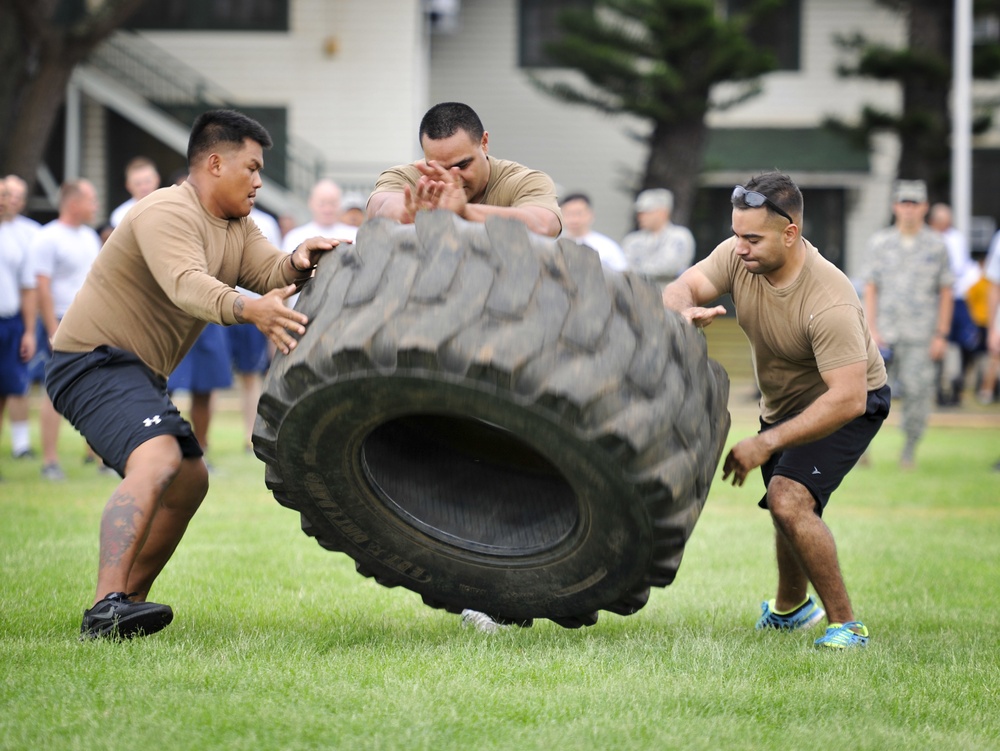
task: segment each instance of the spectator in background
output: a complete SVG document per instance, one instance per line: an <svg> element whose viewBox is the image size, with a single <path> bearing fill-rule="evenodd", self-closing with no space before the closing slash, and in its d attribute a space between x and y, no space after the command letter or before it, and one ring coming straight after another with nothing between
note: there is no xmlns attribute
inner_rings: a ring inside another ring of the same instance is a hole
<svg viewBox="0 0 1000 751"><path fill-rule="evenodd" d="M573 193L564 197L559 203L563 218L563 236L573 240L578 244L590 247L598 253L605 268L617 271L625 271L628 267L628 263L620 246L611 238L592 229L594 218L591 201L587 195L582 193Z"/></svg>
<svg viewBox="0 0 1000 751"><path fill-rule="evenodd" d="M367 202L364 196L356 193L349 193L344 196L342 203L342 208L341 223L356 227L360 227L366 217L365 211Z"/></svg>
<svg viewBox="0 0 1000 751"><path fill-rule="evenodd" d="M241 412L243 419L244 441L247 452L252 451L252 436L264 375L268 369L271 357L266 337L255 326L243 325L229 326L226 331L232 367L239 385ZM250 216L264 235L274 246L281 247L281 234L278 222L270 215L255 208L251 211ZM257 297L256 293L237 287L237 291L250 297Z"/></svg>
<svg viewBox="0 0 1000 751"><path fill-rule="evenodd" d="M353 242L357 233L357 227L341 222L342 204L342 192L337 183L329 179L322 179L315 184L311 192L308 204L312 219L307 223L294 228L285 235L282 246L286 252L291 252L307 238L320 236Z"/></svg>
<svg viewBox="0 0 1000 751"><path fill-rule="evenodd" d="M136 202L147 196L160 187L161 178L154 162L148 158L141 155L130 160L125 167L125 187L130 195L128 199L112 211L108 223L113 227L117 227L128 212Z"/></svg>
<svg viewBox="0 0 1000 751"><path fill-rule="evenodd" d="M947 249L943 237L924 223L928 210L926 184L918 180L900 180L895 187L893 197L893 212L896 224L874 234L869 245L870 265L865 286L865 307L872 335L879 347L891 349L890 382L899 385L903 402L902 427L906 441L899 461L902 469L915 467L915 449L926 427L935 399L935 365L944 355L951 326L953 278Z"/></svg>
<svg viewBox="0 0 1000 751"><path fill-rule="evenodd" d="M7 397L7 411L11 426L12 454L14 458L33 458L35 454L30 441L28 390L32 381L41 383L44 379L44 365L49 353L47 338L44 333L44 327L37 315L37 296L32 292L32 319L34 347L32 356L28 365L28 382L24 393ZM19 176L10 174L1 181L0 189L5 191L6 197L0 217L0 224L5 230L6 242L15 244L22 249L25 258L30 259L31 242L41 225L23 214L27 204L27 183ZM31 289L35 289L34 275L31 271L32 280Z"/></svg>
<svg viewBox="0 0 1000 751"><path fill-rule="evenodd" d="M28 362L34 353L35 343L36 280L34 276L28 247L15 238L15 225L9 218L11 202L6 182L0 179L0 428L11 397L23 398L29 385ZM16 449L13 456L18 457Z"/></svg>
<svg viewBox="0 0 1000 751"><path fill-rule="evenodd" d="M689 229L672 223L673 193L666 189L649 189L639 193L634 204L639 229L626 235L622 242L622 249L630 267L660 285L661 289L674 280L693 263L695 252L695 240Z"/></svg>
<svg viewBox="0 0 1000 751"><path fill-rule="evenodd" d="M948 250L950 266L954 280L953 287L953 310L946 354L939 363L937 404L944 406L955 406L960 405L966 370L980 345L979 330L971 320L965 298L966 292L979 276L978 265L973 262L965 237L953 224L953 212L947 203L936 203L929 208L928 225L942 235Z"/></svg>
<svg viewBox="0 0 1000 751"><path fill-rule="evenodd" d="M979 398L982 403L991 403L996 395L998 378L1000 378L1000 231L993 237L984 267L983 274L989 285L987 300L987 318L988 322L987 345L988 359L979 392ZM1000 461L994 467L1000 471Z"/></svg>
<svg viewBox="0 0 1000 751"><path fill-rule="evenodd" d="M88 180L70 180L61 185L58 218L40 228L32 243L31 252L36 278L39 310L49 342L51 342L63 317L86 279L87 275L101 248L100 236L89 224L95 219L98 206L95 187ZM43 456L42 477L51 481L64 480L65 475L59 463L58 448L58 434L62 420L46 394L42 404L40 421Z"/></svg>

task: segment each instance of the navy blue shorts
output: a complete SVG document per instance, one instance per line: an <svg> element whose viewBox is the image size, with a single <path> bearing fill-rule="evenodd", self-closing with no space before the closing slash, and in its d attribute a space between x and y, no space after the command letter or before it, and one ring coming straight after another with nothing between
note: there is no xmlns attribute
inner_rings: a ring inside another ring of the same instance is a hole
<svg viewBox="0 0 1000 751"><path fill-rule="evenodd" d="M201 457L203 452L194 435L191 427L168 397L165 379L157 375L134 354L117 348L102 346L88 353L54 352L46 368L46 388L55 408L81 433L99 456L122 476L131 453L146 441L161 435L176 435L183 456L189 458Z"/></svg>
<svg viewBox="0 0 1000 751"><path fill-rule="evenodd" d="M51 349L49 343L49 338L43 323L39 318L36 328L36 350L34 355L28 364L29 379L31 383L35 383L44 384L45 378L45 367L51 355Z"/></svg>
<svg viewBox="0 0 1000 751"><path fill-rule="evenodd" d="M216 324L208 324L195 342L191 349L170 376L168 383L168 391L182 390L194 393L209 393L215 390L231 388L232 384L232 370L228 340L223 326Z"/></svg>
<svg viewBox="0 0 1000 751"><path fill-rule="evenodd" d="M24 332L24 323L20 314L9 318L0 318L0 396L20 396L26 394L29 384L27 364L20 358L20 347Z"/></svg>
<svg viewBox="0 0 1000 751"><path fill-rule="evenodd" d="M265 373L269 366L269 359L266 337L254 325L246 324L227 326L226 331L232 359L232 365L234 370L239 373Z"/></svg>
<svg viewBox="0 0 1000 751"><path fill-rule="evenodd" d="M816 500L817 513L821 516L830 496L861 457L889 414L891 391L886 385L868 393L866 412L827 436L811 443L786 449L773 455L761 468L763 480L766 488L774 475L784 476L805 486ZM761 432L787 421L790 417L769 425L761 421ZM766 493L758 505L762 508L767 508Z"/></svg>

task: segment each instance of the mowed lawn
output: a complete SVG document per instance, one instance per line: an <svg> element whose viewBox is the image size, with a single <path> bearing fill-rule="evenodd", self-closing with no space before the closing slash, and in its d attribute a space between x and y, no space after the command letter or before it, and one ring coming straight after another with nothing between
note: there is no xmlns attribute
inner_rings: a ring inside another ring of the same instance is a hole
<svg viewBox="0 0 1000 751"><path fill-rule="evenodd" d="M12 462L7 429L0 450L0 744L1 749L655 749L1000 749L1000 486L1000 409L983 427L933 427L920 448L918 469L902 474L895 466L902 439L896 427L886 426L872 447L870 466L856 468L833 498L827 512L857 613L868 625L873 638L867 650L829 654L812 648L820 627L806 634L757 633L753 628L761 601L774 595L771 521L755 504L761 494L759 472L740 490L716 481L674 585L654 592L647 608L628 618L605 613L594 628L567 631L547 621L490 635L461 628L458 617L428 608L406 589L387 590L356 574L349 557L325 551L300 532L298 516L275 503L263 484L263 465L240 447L237 414L221 411L213 427L211 460L216 469L208 498L152 594L175 609L174 624L152 637L124 643L79 643L80 616L93 595L99 514L116 481L82 464L83 442L67 428L61 447L69 481L55 485L38 479L39 461ZM736 414L728 445L755 429L750 410Z"/></svg>

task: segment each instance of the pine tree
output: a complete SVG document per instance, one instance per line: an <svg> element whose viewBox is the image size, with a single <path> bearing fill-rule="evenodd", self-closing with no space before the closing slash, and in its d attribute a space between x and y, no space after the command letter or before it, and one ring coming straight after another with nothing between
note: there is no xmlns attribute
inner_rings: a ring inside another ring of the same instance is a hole
<svg viewBox="0 0 1000 751"><path fill-rule="evenodd" d="M630 114L649 122L648 157L638 189L666 186L675 194L674 220L681 224L688 222L695 199L708 129L704 118L710 110L730 107L760 92L759 76L776 68L774 55L753 45L745 32L753 21L781 7L786 0L747 0L738 4L747 10L726 17L720 14L716 0L597 0L592 10L566 10L559 19L565 36L546 47L549 57L559 65L578 71L586 78L587 86L533 77L537 86L550 95L571 103L587 105L612 115ZM714 85L733 81L735 93L725 101L709 97Z"/></svg>
<svg viewBox="0 0 1000 751"><path fill-rule="evenodd" d="M853 63L839 66L838 73L846 77L860 77L900 84L903 104L897 112L869 104L864 107L856 124L830 119L828 125L848 134L859 145L869 148L872 135L881 132L891 132L899 137L901 148L897 172L901 178L926 180L932 200L947 200L950 192L950 151L951 117L949 102L953 70L954 3L949 0L876 0L882 5L904 16L906 27L906 46L896 48L874 42L863 33L837 37L838 44L855 59ZM1000 44L992 41L975 44L973 50L973 75L977 78L995 78L1000 72ZM1000 8L998 0L977 0L974 7L977 14L996 13ZM974 122L974 132L980 132L989 126L991 118L988 108L980 110Z"/></svg>

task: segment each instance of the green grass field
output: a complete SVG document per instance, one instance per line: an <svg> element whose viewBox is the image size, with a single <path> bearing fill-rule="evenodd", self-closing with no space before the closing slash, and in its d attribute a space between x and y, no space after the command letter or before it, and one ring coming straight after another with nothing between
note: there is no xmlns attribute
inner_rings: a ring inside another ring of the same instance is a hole
<svg viewBox="0 0 1000 751"><path fill-rule="evenodd" d="M757 633L753 628L761 600L773 596L774 574L770 520L758 508L759 472L741 490L716 482L674 585L654 592L646 609L628 618L605 613L593 628L569 631L546 621L488 636L459 626L459 617L426 608L412 592L383 588L355 573L349 557L326 552L299 531L298 515L279 506L263 486L263 465L240 449L236 414L222 411L213 426L212 483L208 498L152 594L175 609L175 622L160 634L126 643L79 643L81 610L90 603L96 567L98 516L116 480L82 465L83 443L67 428L61 447L69 481L54 485L38 479L39 461L12 462L7 435L0 447L0 748L7 749L670 749L1000 749L1000 474L990 468L1000 456L1000 419L978 428L933 427L920 447L918 470L901 474L894 464L902 443L898 429L887 425L872 446L872 466L857 468L834 496L827 513L855 607L873 634L868 650L822 654L811 646L821 628L805 634ZM755 427L742 411L736 415L729 445Z"/></svg>

